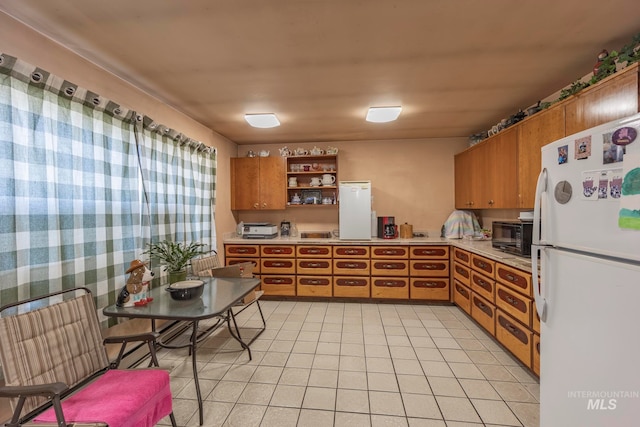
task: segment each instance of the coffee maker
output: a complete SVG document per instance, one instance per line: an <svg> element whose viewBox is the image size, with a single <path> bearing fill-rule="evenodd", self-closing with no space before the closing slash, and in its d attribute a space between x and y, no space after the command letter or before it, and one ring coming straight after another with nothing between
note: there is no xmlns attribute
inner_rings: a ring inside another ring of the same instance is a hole
<svg viewBox="0 0 640 427"><path fill-rule="evenodd" d="M378 220L378 237L385 239L393 239L398 237L398 229L396 224L395 226L395 217L391 216L382 216L377 218Z"/></svg>

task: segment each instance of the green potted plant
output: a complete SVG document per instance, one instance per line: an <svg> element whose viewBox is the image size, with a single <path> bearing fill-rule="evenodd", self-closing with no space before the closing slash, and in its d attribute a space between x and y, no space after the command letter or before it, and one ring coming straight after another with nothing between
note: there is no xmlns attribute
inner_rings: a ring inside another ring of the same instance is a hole
<svg viewBox="0 0 640 427"><path fill-rule="evenodd" d="M156 243L148 243L148 249L142 254L149 254L152 259L156 259L164 266L164 270L169 272L169 283L174 283L178 281L186 280L187 273L186 269L193 257L206 253L202 248L206 245L196 242L184 243L166 240Z"/></svg>

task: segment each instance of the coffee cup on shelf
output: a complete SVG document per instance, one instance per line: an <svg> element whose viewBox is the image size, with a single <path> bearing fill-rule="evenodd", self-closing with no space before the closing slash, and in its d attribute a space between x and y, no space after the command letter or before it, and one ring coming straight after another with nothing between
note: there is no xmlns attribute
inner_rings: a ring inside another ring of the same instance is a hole
<svg viewBox="0 0 640 427"><path fill-rule="evenodd" d="M321 184L320 178L318 177L312 177L310 181L310 186L320 186Z"/></svg>
<svg viewBox="0 0 640 427"><path fill-rule="evenodd" d="M296 187L297 185L297 177L289 177L288 182L289 187Z"/></svg>

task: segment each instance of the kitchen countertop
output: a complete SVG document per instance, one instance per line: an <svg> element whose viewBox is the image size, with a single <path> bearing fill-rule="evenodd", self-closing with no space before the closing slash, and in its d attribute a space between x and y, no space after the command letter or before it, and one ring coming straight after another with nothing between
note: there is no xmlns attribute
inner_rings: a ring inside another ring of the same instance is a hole
<svg viewBox="0 0 640 427"><path fill-rule="evenodd" d="M457 247L477 254L527 272L531 273L532 267L530 258L513 255L492 248L490 240L449 239L440 237L426 237L406 239L386 239L374 238L370 240L353 241L347 240L341 240L337 237L325 238L278 237L270 239L245 239L236 235L235 233L231 233L223 239L224 244L276 244L281 245L285 244L326 245L382 245L386 246L395 245L447 245Z"/></svg>

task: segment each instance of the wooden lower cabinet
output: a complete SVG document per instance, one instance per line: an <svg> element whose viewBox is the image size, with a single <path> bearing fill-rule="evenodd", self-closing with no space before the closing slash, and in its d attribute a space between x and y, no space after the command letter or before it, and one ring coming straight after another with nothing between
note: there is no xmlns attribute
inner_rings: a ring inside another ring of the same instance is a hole
<svg viewBox="0 0 640 427"><path fill-rule="evenodd" d="M264 291L265 295L290 296L296 296L296 275L261 275L261 289Z"/></svg>
<svg viewBox="0 0 640 427"><path fill-rule="evenodd" d="M539 376L539 352L536 356L533 339L539 340L540 325L531 295L531 274L474 253L470 253L454 248L452 274L454 282L452 292L453 302L466 312L481 326L501 343L509 351L535 373Z"/></svg>
<svg viewBox="0 0 640 427"><path fill-rule="evenodd" d="M297 287L296 285L297 296L326 297L331 297L333 293L333 280L331 276L302 276L298 275L297 278Z"/></svg>
<svg viewBox="0 0 640 427"><path fill-rule="evenodd" d="M495 316L496 310L494 305L475 293L471 293L471 316L486 330L491 334L495 336Z"/></svg>
<svg viewBox="0 0 640 427"><path fill-rule="evenodd" d="M517 358L525 365L531 369L532 363L532 347L533 333L507 314L498 309L496 316L496 330L495 335L497 340L502 344Z"/></svg>
<svg viewBox="0 0 640 427"><path fill-rule="evenodd" d="M370 273L371 269L370 250L369 246L347 246L333 246L333 294L335 297L358 298L371 298L371 282Z"/></svg>
<svg viewBox="0 0 640 427"><path fill-rule="evenodd" d="M479 273L475 271L471 271L471 288L474 293L481 295L485 300L493 302L494 298L496 284L494 280L490 279Z"/></svg>
<svg viewBox="0 0 640 427"><path fill-rule="evenodd" d="M344 276L333 276L333 297L369 298L371 291L371 285L370 277Z"/></svg>
<svg viewBox="0 0 640 427"><path fill-rule="evenodd" d="M456 261L453 268L453 278L468 287L470 287L471 283L471 269L468 267L460 264Z"/></svg>
<svg viewBox="0 0 640 427"><path fill-rule="evenodd" d="M471 290L467 287L461 284L461 283L454 279L453 294L453 299L454 303L464 310L467 314L471 315Z"/></svg>
<svg viewBox="0 0 640 427"><path fill-rule="evenodd" d="M333 295L333 279L332 274L333 270L332 266L331 259L327 258L298 258L296 261L296 270L297 278L296 293L298 296L319 297L329 297ZM315 251L310 252L315 254Z"/></svg>
<svg viewBox="0 0 640 427"><path fill-rule="evenodd" d="M496 306L513 317L527 327L531 327L531 315L532 301L498 282L496 289L495 300Z"/></svg>
<svg viewBox="0 0 640 427"><path fill-rule="evenodd" d="M410 280L409 299L445 301L450 301L450 295L449 278L421 278L412 277Z"/></svg>
<svg viewBox="0 0 640 427"><path fill-rule="evenodd" d="M406 277L371 277L371 298L409 299L409 279Z"/></svg>

